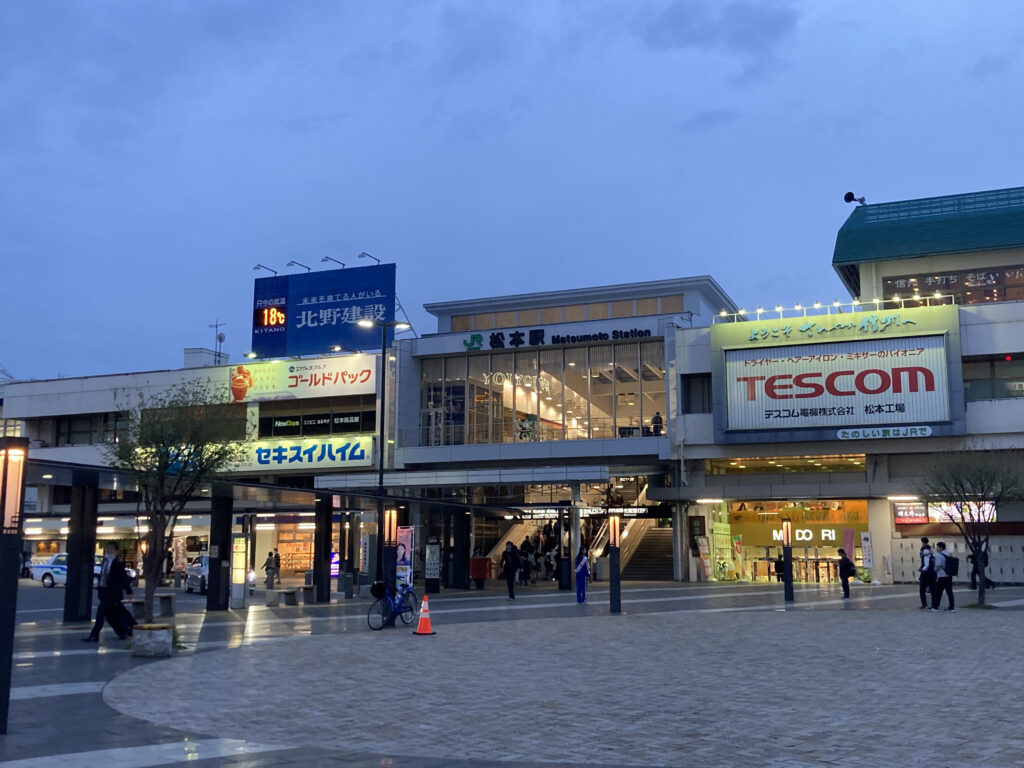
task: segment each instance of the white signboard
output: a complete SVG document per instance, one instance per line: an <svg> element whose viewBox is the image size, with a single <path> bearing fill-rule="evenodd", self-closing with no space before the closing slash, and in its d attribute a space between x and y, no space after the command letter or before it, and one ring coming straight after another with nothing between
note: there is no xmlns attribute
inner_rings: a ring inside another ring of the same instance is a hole
<svg viewBox="0 0 1024 768"><path fill-rule="evenodd" d="M243 364L224 369L229 380L230 402L241 402L349 395L375 394L378 355L352 355L343 357L327 357L319 359Z"/></svg>
<svg viewBox="0 0 1024 768"><path fill-rule="evenodd" d="M860 531L860 536L862 563L863 567L870 569L874 567L873 560L873 550L870 531Z"/></svg>
<svg viewBox="0 0 1024 768"><path fill-rule="evenodd" d="M265 439L245 444L246 455L242 462L232 468L231 472L276 472L284 470L299 470L306 472L317 469L332 468L354 468L371 466L373 462L373 436L363 435L348 435L305 438Z"/></svg>
<svg viewBox="0 0 1024 768"><path fill-rule="evenodd" d="M872 426L949 421L949 404L945 343L943 335L875 339L862 341L724 350L727 406L727 430L766 429L786 430L817 427Z"/></svg>
<svg viewBox="0 0 1024 768"><path fill-rule="evenodd" d="M440 545L436 544L427 544L425 550L424 575L426 579L439 579L440 575Z"/></svg>

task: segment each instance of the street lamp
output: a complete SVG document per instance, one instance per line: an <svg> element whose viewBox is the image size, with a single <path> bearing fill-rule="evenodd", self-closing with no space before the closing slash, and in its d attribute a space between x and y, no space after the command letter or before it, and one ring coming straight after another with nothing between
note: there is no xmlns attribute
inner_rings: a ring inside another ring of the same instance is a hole
<svg viewBox="0 0 1024 768"><path fill-rule="evenodd" d="M792 558L792 521L788 518L782 518L782 537L784 568L783 572L784 592L784 598L785 602L790 603L794 602Z"/></svg>
<svg viewBox="0 0 1024 768"><path fill-rule="evenodd" d="M381 329L381 360L379 382L378 417L379 425L378 444L377 527L378 545L377 549L376 580L381 582L385 573L383 548L380 544L385 529L384 508L384 478L386 391L387 352L387 332L390 327L398 331L408 330L410 326L408 322L392 321L394 322L377 321L364 317L356 323L363 328L372 328L378 325ZM396 566L396 547L390 547L388 554L388 563L387 572L394 578Z"/></svg>
<svg viewBox="0 0 1024 768"><path fill-rule="evenodd" d="M253 271L257 271L261 269L271 272L276 276L279 275L277 271L265 266L261 264L258 264L253 267Z"/></svg>
<svg viewBox="0 0 1024 768"><path fill-rule="evenodd" d="M610 613L617 614L621 613L620 551L621 531L621 517L617 514L611 514L608 519L608 529L609 541L608 548L609 570L610 602Z"/></svg>
<svg viewBox="0 0 1024 768"><path fill-rule="evenodd" d="M287 263L286 266L297 266L305 268L309 272L312 270L309 266L293 260Z"/></svg>
<svg viewBox="0 0 1024 768"><path fill-rule="evenodd" d="M372 255L365 252L361 252L358 256L358 258L369 258L374 260L378 264L382 263L380 259Z"/></svg>
<svg viewBox="0 0 1024 768"><path fill-rule="evenodd" d="M346 264L340 261L329 256L325 256L321 258L321 263L333 262L339 264L343 267L347 266Z"/></svg>
<svg viewBox="0 0 1024 768"><path fill-rule="evenodd" d="M29 443L26 438L4 437L0 439L0 512L3 524L0 533L0 734L7 734L16 614L17 589L22 561L21 543L24 482Z"/></svg>

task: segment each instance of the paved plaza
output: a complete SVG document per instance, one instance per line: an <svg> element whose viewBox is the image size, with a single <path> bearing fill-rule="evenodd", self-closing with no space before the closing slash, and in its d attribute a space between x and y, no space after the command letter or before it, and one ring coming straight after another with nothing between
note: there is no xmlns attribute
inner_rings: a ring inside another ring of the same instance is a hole
<svg viewBox="0 0 1024 768"><path fill-rule="evenodd" d="M74 648L81 630L37 620L20 629L10 736L0 738L0 767L35 768L50 765L228 765L457 766L566 764L632 766L967 766L995 768L1024 765L1023 667L1017 662L1024 619L1024 588L1002 588L991 595L1002 609L936 614L918 610L912 587L862 587L843 602L836 587L799 587L794 609L784 611L779 590L768 585L692 586L644 584L625 587L622 616L607 615L607 594L599 584L586 607L550 588L530 588L511 604L497 592L445 594L430 602L435 636L417 637L406 627L374 633L365 628L365 601L210 616L184 612L178 622L191 649L170 660L143 663L107 641L98 650ZM972 685L986 682L981 704ZM960 605L971 602L970 592L961 591ZM39 691L48 679L52 695Z"/></svg>

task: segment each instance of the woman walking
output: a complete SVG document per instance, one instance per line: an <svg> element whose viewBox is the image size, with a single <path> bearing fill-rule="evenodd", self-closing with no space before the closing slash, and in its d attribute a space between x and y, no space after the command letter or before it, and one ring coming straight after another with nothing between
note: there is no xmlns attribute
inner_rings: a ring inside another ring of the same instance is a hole
<svg viewBox="0 0 1024 768"><path fill-rule="evenodd" d="M576 582L577 590L577 602L583 605L586 601L586 593L587 581L589 577L589 562L586 547L581 546L575 561Z"/></svg>
<svg viewBox="0 0 1024 768"><path fill-rule="evenodd" d="M276 566L274 551L269 552L264 566L264 570L266 574L266 588L269 590L273 588L275 582Z"/></svg>

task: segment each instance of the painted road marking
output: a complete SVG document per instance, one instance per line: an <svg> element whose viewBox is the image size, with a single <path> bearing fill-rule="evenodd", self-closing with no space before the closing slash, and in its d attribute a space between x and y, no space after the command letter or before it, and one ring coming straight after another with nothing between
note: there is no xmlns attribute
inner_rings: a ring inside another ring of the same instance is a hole
<svg viewBox="0 0 1024 768"><path fill-rule="evenodd" d="M10 688L10 700L19 700L79 694L87 694L101 692L107 681L88 682L42 685Z"/></svg>
<svg viewBox="0 0 1024 768"><path fill-rule="evenodd" d="M254 743L235 739L185 739L180 742L82 752L0 762L2 768L52 768L56 765L73 766L77 768L144 768L174 763L234 757L290 748L285 746Z"/></svg>

